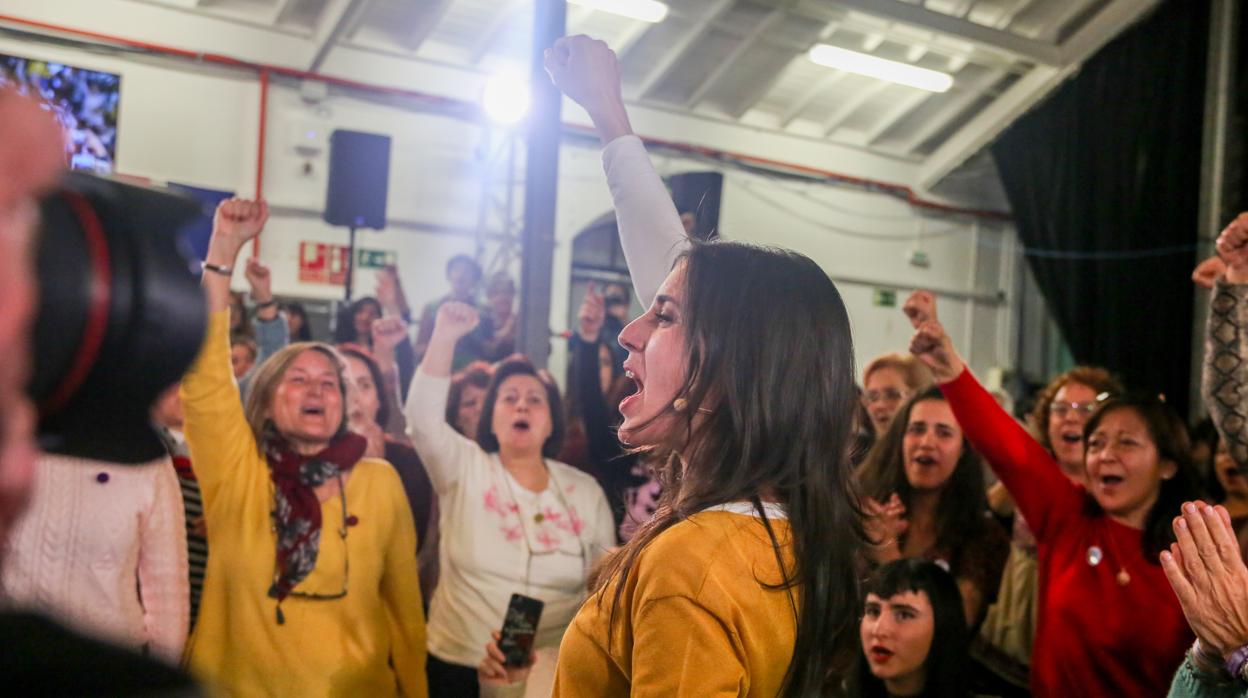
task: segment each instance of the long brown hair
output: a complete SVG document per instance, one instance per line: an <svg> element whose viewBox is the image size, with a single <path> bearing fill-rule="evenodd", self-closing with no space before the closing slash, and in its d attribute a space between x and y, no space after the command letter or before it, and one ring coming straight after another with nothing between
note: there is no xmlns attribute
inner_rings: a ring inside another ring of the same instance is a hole
<svg viewBox="0 0 1248 698"><path fill-rule="evenodd" d="M985 527L993 524L984 518L988 508L984 484L984 462L963 434L962 453L941 493L936 509L937 548L955 557L964 544L980 536ZM925 401L947 401L938 388L930 388L908 400L898 412L887 431L876 441L859 471L859 484L862 494L883 501L896 492L907 508L911 507L914 490L906 475L904 457L904 441L910 417L915 405Z"/></svg>
<svg viewBox="0 0 1248 698"><path fill-rule="evenodd" d="M596 582L600 591L615 586L609 627L613 628L627 577L644 549L664 531L707 507L734 501L751 501L771 539L781 576L766 587L788 592L797 628L793 654L785 676L784 696L813 696L839 684L855 655L858 602L855 560L863 538L856 496L851 493L850 455L856 406L852 342L847 311L835 285L812 260L795 252L731 242L696 243L679 261L685 268L686 378L678 394L688 403L680 411L670 408L660 416L674 416L685 436L681 459L673 457L657 470L665 488L656 513L606 566ZM764 495L777 500L786 510L790 531L781 545L760 501ZM692 417L701 410L710 411L695 427ZM792 565L787 564L784 549L791 545Z"/></svg>

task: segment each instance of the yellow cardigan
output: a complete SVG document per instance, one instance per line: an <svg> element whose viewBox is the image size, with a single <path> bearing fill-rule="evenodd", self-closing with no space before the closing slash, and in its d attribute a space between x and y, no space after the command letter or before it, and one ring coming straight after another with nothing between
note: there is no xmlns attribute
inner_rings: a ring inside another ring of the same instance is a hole
<svg viewBox="0 0 1248 698"><path fill-rule="evenodd" d="M604 698L648 696L671 698L726 696L754 696L772 698L778 694L793 653L796 634L795 610L786 591L764 588L781 580L771 541L759 518L721 511L701 512L663 532L642 551L625 583L609 648L607 631L616 584L611 584L584 603L561 643L553 696L562 697L600 696ZM790 531L786 520L769 519L783 550L787 569L792 570L792 548L785 544Z"/></svg>
<svg viewBox="0 0 1248 698"><path fill-rule="evenodd" d="M345 487L347 514L356 517L344 540L339 533L343 519L341 497L331 497L322 504L323 525L316 568L294 591L331 595L348 589L345 597L331 601L290 596L282 604L285 624L276 623L276 601L267 595L275 568L275 537L270 518L273 495L267 464L246 421L229 361L229 313L212 313L204 348L180 389L192 462L202 492L210 551L198 620L187 649L190 667L201 679L233 696L427 696L425 630L415 555L417 534L398 474L383 460L363 459L353 468Z"/></svg>

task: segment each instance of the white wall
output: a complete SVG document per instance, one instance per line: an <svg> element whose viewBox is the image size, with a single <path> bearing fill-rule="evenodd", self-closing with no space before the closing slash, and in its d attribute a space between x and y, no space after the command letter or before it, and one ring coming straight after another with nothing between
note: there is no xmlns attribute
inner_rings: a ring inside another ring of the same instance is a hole
<svg viewBox="0 0 1248 698"><path fill-rule="evenodd" d="M859 366L879 353L905 350L911 331L899 308L907 292L897 290L897 308L878 308L871 303L875 286L929 287L955 294L942 302L941 316L976 371L1013 364L1010 306L967 299L1014 289L1013 230L974 224L970 219L926 216L891 196L829 186L778 182L735 170L726 170L720 229L725 238L782 245L810 255L837 280L852 315ZM321 223L329 145L308 156L294 147L308 127L344 128L389 134L394 138L388 216L406 226L360 234L360 246L398 251L405 288L416 307L444 291L443 264L451 254L475 252L479 205L483 187L481 154L498 146L479 125L335 93L320 105L303 102L295 85L275 81L269 100L265 195L278 210L263 237L262 258L274 268L276 293L332 299L339 290L296 280L300 240L346 243L346 231ZM186 63L113 57L55 46L0 38L0 52L62 61L123 74L118 167L121 173L251 194L254 188L259 106L257 80L250 73L197 68ZM829 144L637 109L633 122L640 133L671 140L683 140L910 185L918 174L914 164ZM582 227L611 208L596 149L569 140L562 149L551 316L553 331L565 330L572 238ZM656 163L662 174L711 169L705 163L659 156ZM931 268L913 268L906 260L917 245L929 255ZM551 367L560 376L565 356L557 341ZM359 274L357 289L370 294L374 281L368 273ZM429 81L448 81L445 68L429 67ZM500 243L487 241L485 259L497 257ZM584 122L584 114L569 106L568 120ZM340 64L356 59L350 52L334 52ZM404 74L400 80L419 87L421 76ZM437 227L444 232L418 232L411 226ZM522 192L517 192L515 214L521 215ZM497 231L500 222L492 216L488 227Z"/></svg>
<svg viewBox="0 0 1248 698"><path fill-rule="evenodd" d="M913 330L900 310L909 290L920 286L941 292L940 317L973 369L985 376L992 367L1013 368L1014 342L1012 299L1016 264L1013 227L974 221L964 217L922 215L906 203L886 195L824 185L776 181L730 168L718 170L726 174L719 229L724 238L787 247L811 256L836 281L850 312L859 369L880 353L906 351ZM609 208L611 204L602 174L598 150L565 146L562 153L552 327L566 321L572 237ZM663 176L718 168L688 159L654 155L656 167ZM895 289L896 307L876 307L873 302L875 288ZM926 269L910 266L909 259L916 246L926 252L932 265ZM1010 302L996 302L996 296L1004 290Z"/></svg>

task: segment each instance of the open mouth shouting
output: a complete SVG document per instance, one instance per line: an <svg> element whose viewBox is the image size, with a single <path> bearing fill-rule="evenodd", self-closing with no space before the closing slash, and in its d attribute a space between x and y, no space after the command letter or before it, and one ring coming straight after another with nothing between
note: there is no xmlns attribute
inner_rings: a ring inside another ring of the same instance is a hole
<svg viewBox="0 0 1248 698"><path fill-rule="evenodd" d="M895 653L882 645L873 645L869 650L868 655L873 664L883 664L891 660Z"/></svg>
<svg viewBox="0 0 1248 698"><path fill-rule="evenodd" d="M1111 491L1115 488L1123 483L1125 479L1124 476L1117 474L1102 474L1095 480L1101 489Z"/></svg>
<svg viewBox="0 0 1248 698"><path fill-rule="evenodd" d="M628 367L626 362L624 376L632 382L634 390L619 403L619 411L623 414L629 406L639 401L644 387L644 381L640 378L635 370Z"/></svg>
<svg viewBox="0 0 1248 698"><path fill-rule="evenodd" d="M526 419L522 418L514 421L512 425L512 429L520 433L528 433L531 429L531 423Z"/></svg>

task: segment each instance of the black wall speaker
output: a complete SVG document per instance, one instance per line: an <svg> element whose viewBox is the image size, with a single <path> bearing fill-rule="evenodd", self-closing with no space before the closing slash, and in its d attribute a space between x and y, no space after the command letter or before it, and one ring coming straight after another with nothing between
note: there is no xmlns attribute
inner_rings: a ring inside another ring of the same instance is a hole
<svg viewBox="0 0 1248 698"><path fill-rule="evenodd" d="M343 130L336 130L331 133L329 175L324 220L332 225L359 228L381 229L385 228L391 141L390 136Z"/></svg>
<svg viewBox="0 0 1248 698"><path fill-rule="evenodd" d="M690 213L695 216L695 226L692 234L696 239L707 240L717 237L723 185L723 174L716 172L690 172L673 175L666 180L671 191L674 203L681 214Z"/></svg>

